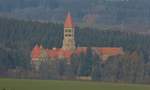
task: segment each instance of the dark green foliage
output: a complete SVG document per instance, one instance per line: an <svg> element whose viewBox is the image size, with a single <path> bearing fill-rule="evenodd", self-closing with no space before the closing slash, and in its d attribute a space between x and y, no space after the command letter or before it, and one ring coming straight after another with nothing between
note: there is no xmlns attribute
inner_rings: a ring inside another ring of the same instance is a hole
<svg viewBox="0 0 150 90"><path fill-rule="evenodd" d="M93 58L92 70L91 74L92 80L102 80L102 67L103 69L101 62L102 64L102 61L99 55L95 54Z"/></svg>
<svg viewBox="0 0 150 90"><path fill-rule="evenodd" d="M98 0L68 0L19 0L12 0L14 1L6 0L0 0L0 15L4 17L13 17L18 19L29 20L49 21L60 22L64 21L65 15L66 12L70 11L74 17L75 21L82 26L86 26L102 28L112 28L116 30L116 28L118 28L126 31L139 31L141 32L149 30L149 26L150 6L150 1L148 0ZM123 26L125 28L122 28L122 24Z"/></svg>
<svg viewBox="0 0 150 90"><path fill-rule="evenodd" d="M80 72L80 76L90 76L92 71L93 57L93 56L91 48L88 48L87 52L83 57L83 59L81 59L81 63ZM81 55L81 57L82 57L82 56Z"/></svg>
<svg viewBox="0 0 150 90"><path fill-rule="evenodd" d="M101 77L103 81L106 81L117 82L117 81L134 83L137 82L137 83L141 83L146 80L143 78L145 77L144 74L145 70L143 69L145 68L144 65L142 55L138 53L139 54L132 54L120 56L110 57L107 62L103 63L103 67L102 64L100 64L103 71L101 73Z"/></svg>
<svg viewBox="0 0 150 90"><path fill-rule="evenodd" d="M46 71L46 74L42 75L43 79L59 79L62 75L70 77L77 76L92 76L93 80L116 81L121 80L119 81L136 82L140 82L143 80L148 80L150 76L149 71L149 64L150 36L136 33L123 32L119 31L110 31L112 30L107 31L87 28L81 29L76 27L75 31L76 45L80 47L81 46L87 47L123 47L126 53L129 52L128 54L123 57L113 57L109 59L106 63L99 62L100 56L93 57L93 53L90 48L88 48L87 54L82 54L78 56L74 54L71 61L71 66L69 65L63 60L59 62L55 61L47 65L47 63L42 63L46 66L40 68L42 73ZM0 70L6 70L18 68L25 69L30 69L31 59L31 51L36 44L42 45L46 48L61 47L63 39L63 25L55 23L44 23L25 21L19 21L12 19L6 19L0 18ZM129 58L130 54L134 57L133 51L139 52L134 56L139 56L137 58L133 58ZM136 59L138 62L132 62ZM67 77L61 77L62 79Z"/></svg>
<svg viewBox="0 0 150 90"><path fill-rule="evenodd" d="M71 59L71 62L72 70L75 76L79 76L79 74L81 63L81 58L77 56L79 55L74 54L73 55Z"/></svg>

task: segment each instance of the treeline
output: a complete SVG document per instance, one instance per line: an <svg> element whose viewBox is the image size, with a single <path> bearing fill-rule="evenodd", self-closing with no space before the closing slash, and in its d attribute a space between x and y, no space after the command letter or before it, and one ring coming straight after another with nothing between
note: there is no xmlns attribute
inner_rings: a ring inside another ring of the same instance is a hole
<svg viewBox="0 0 150 90"><path fill-rule="evenodd" d="M8 71L12 69L16 69L31 70L31 51L33 47L37 44L43 45L43 47L47 48L60 47L62 46L63 36L63 24L51 23L43 23L27 21L18 21L14 19L8 19L0 18L0 70L4 71ZM75 32L76 46L96 47L123 47L126 53L131 53L135 51L136 51L141 55L142 59L140 59L140 62L144 63L144 65L148 66L147 70L143 69L148 71L149 67L149 61L150 62L149 58L150 52L150 36L146 35L141 35L137 33L129 32L116 31L108 30L109 31L86 28L82 29L76 27ZM125 60L118 58L115 60L108 60L108 65L109 63L110 62L114 62L121 63ZM149 75L149 72L144 72L148 74L145 75ZM129 58L127 60L130 62ZM96 59L91 59L94 60ZM85 60L80 60L83 61ZM103 70L106 71L108 70Z"/></svg>
<svg viewBox="0 0 150 90"><path fill-rule="evenodd" d="M101 81L108 82L117 82L136 83L150 83L150 64L143 61L144 59L143 55L137 51L135 51L131 53L127 53L123 55L110 57L107 61L103 61L99 55L93 54L90 48L88 48L88 50L86 54L76 55L74 54L68 64L68 61L64 59L50 60L43 61L40 65L39 69L36 74L33 75L33 77L35 78L34 76L38 76L36 78L41 79L60 79L64 80L68 79L91 80Z"/></svg>
<svg viewBox="0 0 150 90"><path fill-rule="evenodd" d="M138 25L145 27L145 24L149 24L150 8L150 1L148 0L116 0L89 0L68 0L70 1L62 0L15 0L12 1L8 0L1 0L0 3L0 15L3 16L12 17L20 19L31 20L58 21L63 21L65 14L63 13L68 12L65 10L69 10L74 16L75 20L76 21L80 23L82 22L86 23L86 26L90 25L91 26L96 25L94 24L103 25L117 25L124 24L128 27L137 25L136 26L138 27ZM136 30L140 28L138 28L134 29L134 28L128 30Z"/></svg>

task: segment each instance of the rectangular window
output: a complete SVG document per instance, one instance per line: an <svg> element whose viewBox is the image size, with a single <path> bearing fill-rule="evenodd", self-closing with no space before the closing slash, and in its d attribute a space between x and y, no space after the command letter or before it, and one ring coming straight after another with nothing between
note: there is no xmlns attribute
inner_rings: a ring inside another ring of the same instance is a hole
<svg viewBox="0 0 150 90"><path fill-rule="evenodd" d="M67 29L67 30L64 31L66 32L71 32L71 29Z"/></svg>
<svg viewBox="0 0 150 90"><path fill-rule="evenodd" d="M71 29L69 29L68 32L71 32Z"/></svg>

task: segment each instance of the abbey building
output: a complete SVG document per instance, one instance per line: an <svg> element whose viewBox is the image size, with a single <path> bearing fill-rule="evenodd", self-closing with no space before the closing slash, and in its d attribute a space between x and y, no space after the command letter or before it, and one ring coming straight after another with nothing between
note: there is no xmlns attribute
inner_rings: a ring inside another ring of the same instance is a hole
<svg viewBox="0 0 150 90"><path fill-rule="evenodd" d="M69 61L71 58L73 54L80 55L82 53L86 53L87 51L87 47L76 47L75 36L75 30L73 20L69 12L67 16L67 17L64 23L64 29L63 46L61 48L45 49L45 48L41 46L43 45L38 46L40 45L35 45L35 46L32 51L31 57L32 61L32 64L37 63L35 64L40 64L41 61L46 60L55 60L61 58L63 58ZM107 60L110 56L114 56L123 54L123 49L120 47L91 47L93 52L96 53L96 54L101 56L102 60Z"/></svg>

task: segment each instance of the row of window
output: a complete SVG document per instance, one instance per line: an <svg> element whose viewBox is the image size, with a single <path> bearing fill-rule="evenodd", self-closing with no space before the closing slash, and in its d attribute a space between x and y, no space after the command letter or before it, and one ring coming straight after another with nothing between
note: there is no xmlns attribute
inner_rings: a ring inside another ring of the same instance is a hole
<svg viewBox="0 0 150 90"><path fill-rule="evenodd" d="M65 32L72 32L72 30L70 29L66 29Z"/></svg>

